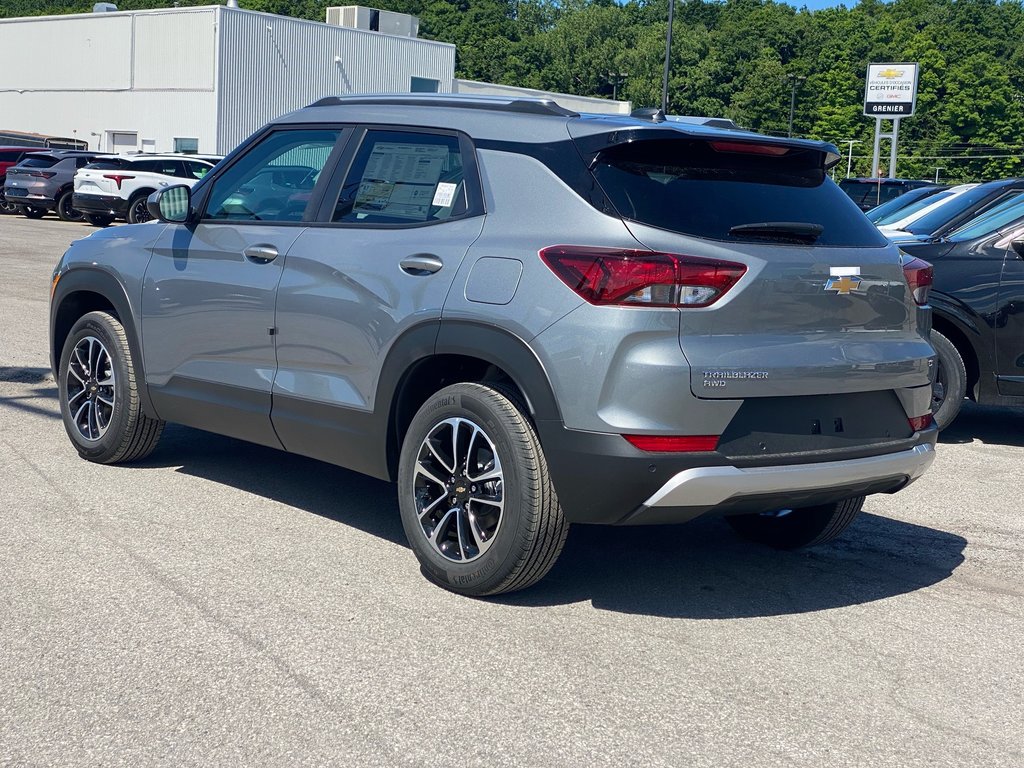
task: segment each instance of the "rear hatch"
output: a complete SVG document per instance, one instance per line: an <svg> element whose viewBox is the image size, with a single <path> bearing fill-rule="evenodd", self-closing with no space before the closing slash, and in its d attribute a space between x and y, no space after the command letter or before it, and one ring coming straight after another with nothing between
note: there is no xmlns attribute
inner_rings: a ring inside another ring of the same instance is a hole
<svg viewBox="0 0 1024 768"><path fill-rule="evenodd" d="M124 181L134 177L124 172L125 163L115 160L99 160L80 169L76 172L74 179L74 191L79 194L118 196L120 188Z"/></svg>
<svg viewBox="0 0 1024 768"><path fill-rule="evenodd" d="M51 155L33 153L32 156L24 158L21 162L7 170L5 182L5 196L9 198L25 196L41 182L54 177L57 172L50 170L61 158Z"/></svg>
<svg viewBox="0 0 1024 768"><path fill-rule="evenodd" d="M638 241L656 252L721 260L746 267L741 278L710 306L680 308L680 346L691 367L691 391L700 398L737 398L848 393L928 385L931 350L918 330L918 310L904 276L899 254L826 174L826 165L835 159L831 145L767 138L745 133L703 136L664 130L644 132L621 144L608 135L605 148L595 152L595 135L578 142L601 186Z"/></svg>

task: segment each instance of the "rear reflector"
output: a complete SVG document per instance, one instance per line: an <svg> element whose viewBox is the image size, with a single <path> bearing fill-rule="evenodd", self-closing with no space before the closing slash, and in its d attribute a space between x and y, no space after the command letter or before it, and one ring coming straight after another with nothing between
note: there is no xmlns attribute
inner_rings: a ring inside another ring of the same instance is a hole
<svg viewBox="0 0 1024 768"><path fill-rule="evenodd" d="M719 440L719 436L669 436L647 435L622 435L626 440L640 450L651 452L703 452L715 450Z"/></svg>
<svg viewBox="0 0 1024 768"><path fill-rule="evenodd" d="M929 292L934 280L933 265L919 258L911 257L907 254L901 254L903 271L915 303L922 306L928 303Z"/></svg>
<svg viewBox="0 0 1024 768"><path fill-rule="evenodd" d="M591 304L604 305L659 307L706 307L716 302L740 279L747 269L743 264L710 259L638 250L562 245L545 248L538 253L547 266L572 290Z"/></svg>
<svg viewBox="0 0 1024 768"><path fill-rule="evenodd" d="M933 415L930 413L920 416L912 417L908 419L910 427L916 432L926 429L932 425L933 421Z"/></svg>
<svg viewBox="0 0 1024 768"><path fill-rule="evenodd" d="M744 154L775 156L776 157L786 155L789 151L788 147L754 143L722 141L711 141L710 146L717 151Z"/></svg>

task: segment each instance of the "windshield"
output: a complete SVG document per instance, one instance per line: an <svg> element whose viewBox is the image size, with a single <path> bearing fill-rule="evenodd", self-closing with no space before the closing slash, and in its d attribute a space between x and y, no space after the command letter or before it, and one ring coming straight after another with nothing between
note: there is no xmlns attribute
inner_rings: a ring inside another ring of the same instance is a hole
<svg viewBox="0 0 1024 768"><path fill-rule="evenodd" d="M1000 195L1000 191L992 188L977 187L946 202L934 210L904 228L908 232L919 235L932 235L955 218L964 213L981 206L987 201Z"/></svg>
<svg viewBox="0 0 1024 768"><path fill-rule="evenodd" d="M871 221L876 223L881 219L897 211L902 210L917 202L927 198L936 199L932 196L942 191L931 187L926 187L908 191L899 197L875 207L865 214Z"/></svg>
<svg viewBox="0 0 1024 768"><path fill-rule="evenodd" d="M958 242L984 238L999 231L1024 216L1024 195L1018 195L993 207L983 215L969 222L949 235L948 239Z"/></svg>
<svg viewBox="0 0 1024 768"><path fill-rule="evenodd" d="M871 219L879 226L885 226L903 220L928 207L939 203L943 200L954 196L953 192L947 190L916 202L888 215L878 219Z"/></svg>

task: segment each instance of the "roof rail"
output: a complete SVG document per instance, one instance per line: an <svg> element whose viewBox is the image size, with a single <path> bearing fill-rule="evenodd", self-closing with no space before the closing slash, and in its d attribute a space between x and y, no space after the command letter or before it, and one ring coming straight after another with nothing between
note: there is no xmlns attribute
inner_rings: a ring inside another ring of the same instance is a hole
<svg viewBox="0 0 1024 768"><path fill-rule="evenodd" d="M307 106L312 107L339 106L349 104L441 107L488 110L519 113L568 117L579 117L578 113L561 106L551 99L512 98L500 97L463 96L451 94L439 94L435 96L394 94L388 95L353 96L331 96L323 98Z"/></svg>

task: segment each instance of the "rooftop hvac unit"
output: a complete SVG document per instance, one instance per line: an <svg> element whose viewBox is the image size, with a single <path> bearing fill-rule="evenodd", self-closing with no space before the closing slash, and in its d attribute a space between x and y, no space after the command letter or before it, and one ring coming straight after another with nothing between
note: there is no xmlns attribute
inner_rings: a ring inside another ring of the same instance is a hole
<svg viewBox="0 0 1024 768"><path fill-rule="evenodd" d="M359 6L326 7L326 23L338 26L393 35L416 38L418 34L419 18L411 15Z"/></svg>

